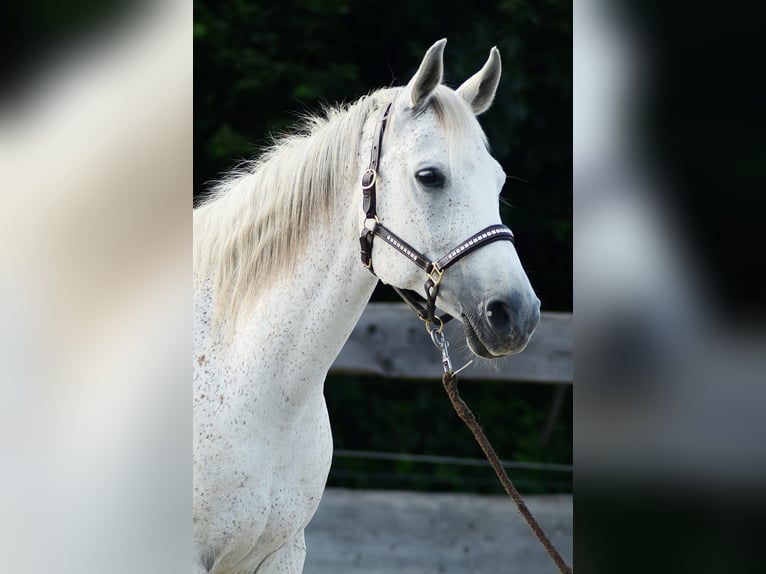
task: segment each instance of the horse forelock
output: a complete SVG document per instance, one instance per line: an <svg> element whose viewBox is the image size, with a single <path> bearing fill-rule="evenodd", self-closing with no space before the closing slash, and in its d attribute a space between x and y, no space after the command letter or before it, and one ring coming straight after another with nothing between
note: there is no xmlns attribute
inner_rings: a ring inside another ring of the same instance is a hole
<svg viewBox="0 0 766 574"><path fill-rule="evenodd" d="M434 110L447 143L450 157L455 158L458 154L466 152L465 144L467 139L477 139L485 148L489 147L488 141L468 103L453 90L443 85L439 85L434 91L427 106Z"/></svg>

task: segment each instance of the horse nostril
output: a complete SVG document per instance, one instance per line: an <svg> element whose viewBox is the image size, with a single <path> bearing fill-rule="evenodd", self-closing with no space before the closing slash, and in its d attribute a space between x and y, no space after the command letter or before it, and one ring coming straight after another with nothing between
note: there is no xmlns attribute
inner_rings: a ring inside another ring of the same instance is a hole
<svg viewBox="0 0 766 574"><path fill-rule="evenodd" d="M495 331L507 332L509 329L511 324L510 311L507 304L500 300L493 300L488 303L486 307L485 314L489 324Z"/></svg>

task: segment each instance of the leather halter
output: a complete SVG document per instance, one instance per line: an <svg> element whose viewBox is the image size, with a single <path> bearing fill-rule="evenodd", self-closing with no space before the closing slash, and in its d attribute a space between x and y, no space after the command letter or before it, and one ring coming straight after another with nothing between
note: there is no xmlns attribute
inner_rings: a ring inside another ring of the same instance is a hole
<svg viewBox="0 0 766 574"><path fill-rule="evenodd" d="M361 259L366 268L376 277L372 264L372 255L373 239L377 236L413 262L426 273L427 277L424 287L425 298L414 291L394 288L397 293L417 314L425 323L430 333L436 328L441 332L444 324L452 318L449 314L436 315L436 300L440 283L445 270L477 248L499 240L514 241L514 235L508 227L500 224L487 226L459 244L440 259L433 261L412 246L381 223L377 217L376 206L376 188L383 136L389 118L392 102L385 107L381 118L377 136L373 142L369 166L362 176L363 208L366 218L360 237Z"/></svg>

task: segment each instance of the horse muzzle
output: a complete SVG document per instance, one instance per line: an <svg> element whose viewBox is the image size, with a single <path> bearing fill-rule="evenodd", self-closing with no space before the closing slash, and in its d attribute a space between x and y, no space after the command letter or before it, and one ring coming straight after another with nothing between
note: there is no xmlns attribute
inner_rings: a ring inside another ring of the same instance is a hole
<svg viewBox="0 0 766 574"><path fill-rule="evenodd" d="M516 292L509 296L503 297L493 297L482 302L474 312L463 313L461 317L467 343L473 353L483 358L496 358L519 353L524 350L540 319L540 301L535 295L525 296Z"/></svg>

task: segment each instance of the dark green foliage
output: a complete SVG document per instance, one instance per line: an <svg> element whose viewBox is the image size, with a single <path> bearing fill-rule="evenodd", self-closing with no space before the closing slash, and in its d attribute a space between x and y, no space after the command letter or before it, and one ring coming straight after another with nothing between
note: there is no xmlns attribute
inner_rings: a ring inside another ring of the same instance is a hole
<svg viewBox="0 0 766 574"><path fill-rule="evenodd" d="M329 377L325 387L336 449L422 454L480 459L484 456L469 430L455 413L438 378L430 382L401 380L363 380L351 377ZM484 428L497 453L503 460L571 464L572 426L572 403L571 388L567 389L564 404L547 438L542 435L553 403L555 387L551 385L467 381L460 384L461 394ZM329 485L353 487L402 488L416 490L466 490L484 492L503 492L491 467L335 458L329 481ZM508 473L522 492L559 492L571 490L571 473L563 471L512 469Z"/></svg>

